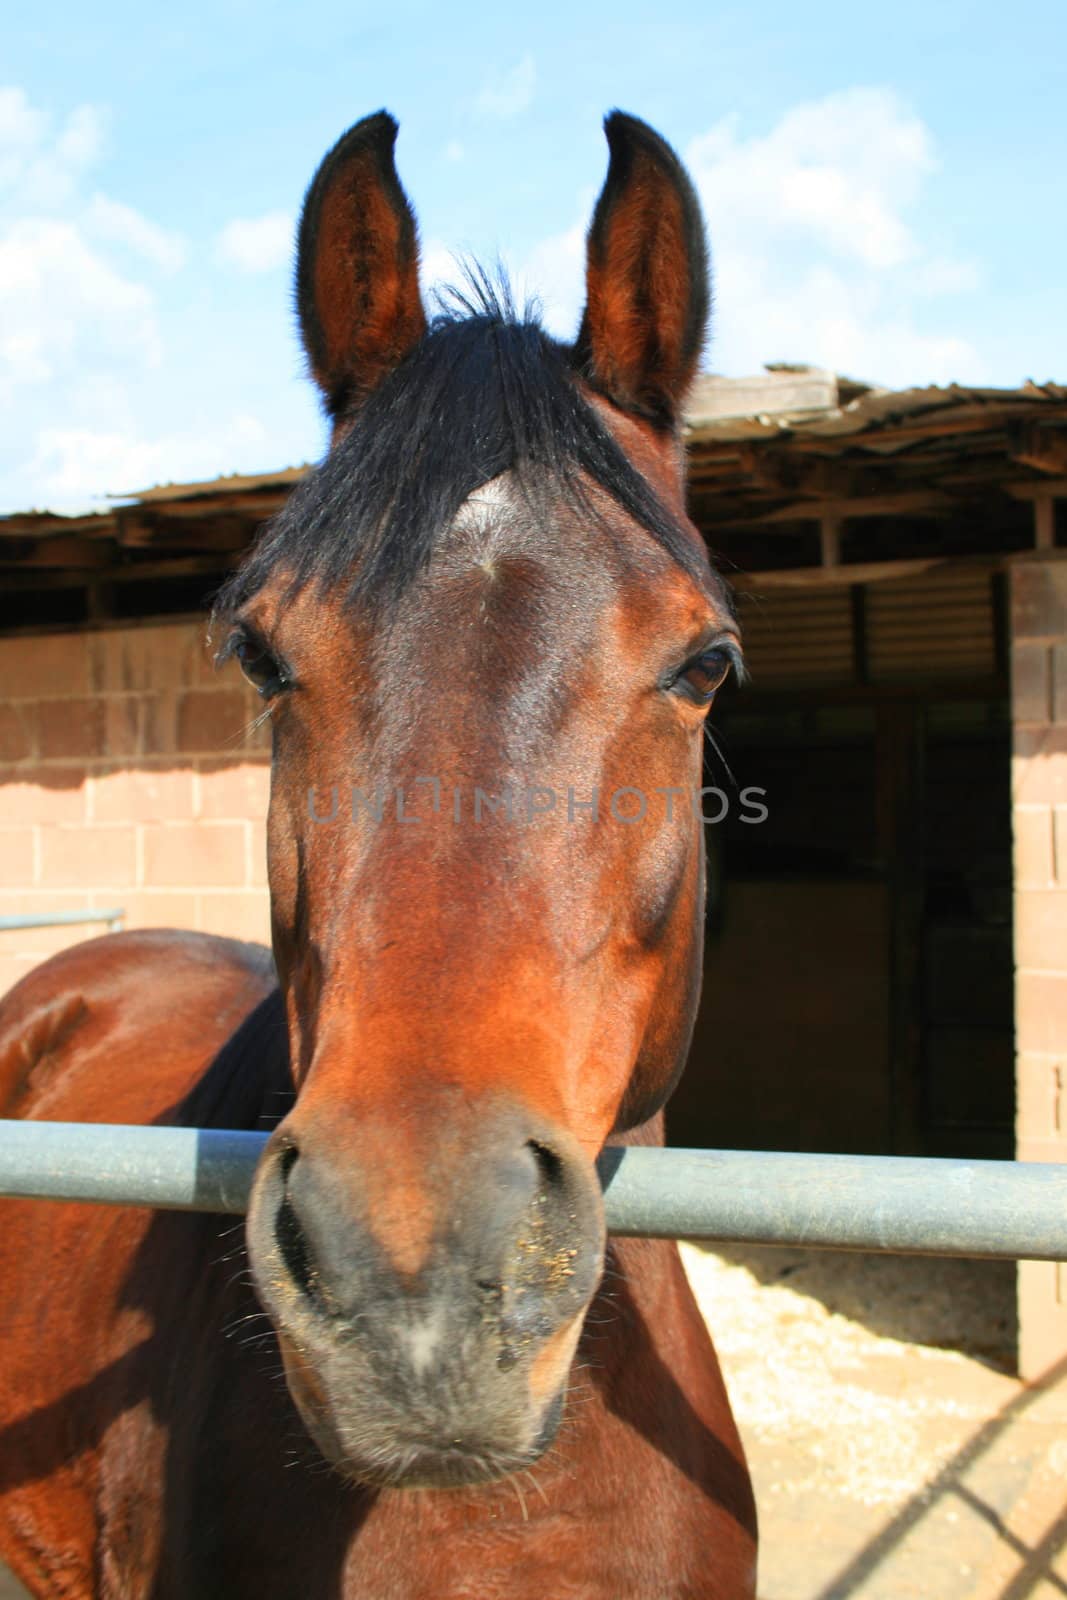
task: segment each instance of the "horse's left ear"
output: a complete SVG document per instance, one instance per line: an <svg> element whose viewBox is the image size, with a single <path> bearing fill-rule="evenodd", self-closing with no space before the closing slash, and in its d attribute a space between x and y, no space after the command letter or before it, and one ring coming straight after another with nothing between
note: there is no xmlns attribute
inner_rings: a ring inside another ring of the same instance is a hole
<svg viewBox="0 0 1067 1600"><path fill-rule="evenodd" d="M299 226L296 283L296 303L302 337L313 375L334 420L362 400L423 336L427 326L418 283L418 251L415 219L397 175L393 153L398 124L383 110L360 121L345 134L323 160L307 192Z"/></svg>
<svg viewBox="0 0 1067 1600"><path fill-rule="evenodd" d="M672 149L647 123L615 110L604 122L610 153L609 169L587 237L587 302L575 348L575 363L588 382L619 405L662 424L672 422L697 367L703 342L709 302L708 254L700 205L690 179Z"/></svg>

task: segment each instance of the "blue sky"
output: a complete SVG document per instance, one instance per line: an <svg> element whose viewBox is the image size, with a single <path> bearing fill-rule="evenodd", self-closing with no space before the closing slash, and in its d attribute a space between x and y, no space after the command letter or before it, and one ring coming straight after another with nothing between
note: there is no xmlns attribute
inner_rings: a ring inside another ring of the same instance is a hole
<svg viewBox="0 0 1067 1600"><path fill-rule="evenodd" d="M521 284L540 291L551 327L570 334L581 304L582 235L606 165L600 118L615 104L651 120L687 160L705 202L718 288L708 367L737 374L774 360L806 360L895 386L935 380L1014 385L1026 378L1067 380L1067 319L1064 314L1067 4L1029 0L1024 15L998 0L897 0L893 6L693 3L668 7L555 1L524 7L282 5L231 0L169 8L56 0L7 19L0 71L0 509L81 509L154 482L276 468L320 455L324 431L299 352L290 306L291 228L305 186L326 148L356 118L385 105L401 120L397 163L420 220L427 280L450 272L451 251L505 258Z"/></svg>

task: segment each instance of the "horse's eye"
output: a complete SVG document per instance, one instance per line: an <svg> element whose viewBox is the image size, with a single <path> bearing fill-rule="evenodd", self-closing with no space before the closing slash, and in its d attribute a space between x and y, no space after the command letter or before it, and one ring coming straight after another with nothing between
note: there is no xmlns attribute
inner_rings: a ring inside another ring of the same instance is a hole
<svg viewBox="0 0 1067 1600"><path fill-rule="evenodd" d="M712 648L691 659L674 678L671 685L695 703L708 706L728 676L733 665L733 657L726 649Z"/></svg>
<svg viewBox="0 0 1067 1600"><path fill-rule="evenodd" d="M288 686L289 680L282 666L266 648L250 637L240 636L232 644L232 654L236 656L244 675L264 699L270 699Z"/></svg>

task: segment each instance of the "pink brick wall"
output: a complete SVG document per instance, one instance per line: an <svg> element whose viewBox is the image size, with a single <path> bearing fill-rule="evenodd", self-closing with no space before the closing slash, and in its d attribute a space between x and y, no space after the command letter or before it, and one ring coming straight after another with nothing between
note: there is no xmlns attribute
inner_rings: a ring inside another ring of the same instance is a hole
<svg viewBox="0 0 1067 1600"><path fill-rule="evenodd" d="M1067 562L1026 562L1011 569L1014 836L1017 1090L1017 1155L1024 1160L1067 1162ZM1019 1264L1020 1366L1024 1376L1035 1377L1067 1352L1067 1266L1048 1263Z"/></svg>
<svg viewBox="0 0 1067 1600"><path fill-rule="evenodd" d="M269 728L252 726L264 708L232 663L215 673L203 622L169 622L91 632L0 639L0 915L122 906L128 928L172 925L267 941L269 930L263 837L269 782ZM45 956L105 929L92 926L0 933L0 992Z"/></svg>

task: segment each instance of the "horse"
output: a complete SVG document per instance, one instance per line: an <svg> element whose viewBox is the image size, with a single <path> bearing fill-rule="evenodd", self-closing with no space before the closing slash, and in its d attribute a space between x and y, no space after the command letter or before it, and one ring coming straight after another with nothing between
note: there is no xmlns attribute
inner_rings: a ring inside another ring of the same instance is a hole
<svg viewBox="0 0 1067 1600"><path fill-rule="evenodd" d="M429 318L421 301L416 222L395 168L396 122L383 111L355 124L324 158L306 194L297 237L296 302L303 344L331 426L330 444L216 598L214 635L262 695L272 738L268 849L272 949L187 932L131 931L77 944L24 977L0 1007L0 1106L7 1117L269 1129L245 1219L26 1201L5 1201L0 1239L0 1551L32 1594L54 1600L752 1600L757 1539L752 1487L715 1354L672 1242L607 1239L596 1159L605 1146L663 1143L663 1107L683 1067L699 997L705 866L697 788L708 707L743 658L735 610L686 509L679 411L700 356L710 293L703 215L674 151L644 122L617 111L605 119L609 167L587 234L586 305L574 344L560 343L494 279L478 272Z"/></svg>

